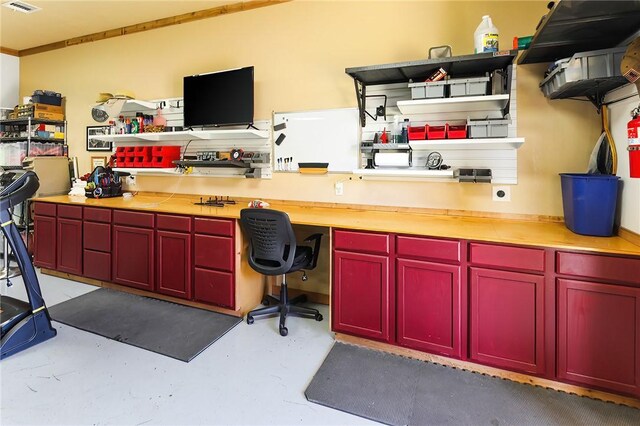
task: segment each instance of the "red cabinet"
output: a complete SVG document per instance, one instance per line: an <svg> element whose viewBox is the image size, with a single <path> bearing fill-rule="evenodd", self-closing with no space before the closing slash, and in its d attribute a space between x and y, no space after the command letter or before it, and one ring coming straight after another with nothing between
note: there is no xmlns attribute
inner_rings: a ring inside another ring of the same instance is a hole
<svg viewBox="0 0 640 426"><path fill-rule="evenodd" d="M584 385L640 397L640 288L629 287L565 279L558 279L558 378Z"/></svg>
<svg viewBox="0 0 640 426"><path fill-rule="evenodd" d="M482 363L533 374L543 374L545 365L544 360L544 277L539 275L475 268L471 268L470 275L470 355L472 360Z"/></svg>
<svg viewBox="0 0 640 426"><path fill-rule="evenodd" d="M398 259L396 267L397 284L397 342L402 346L459 358L461 354L460 309L461 286L460 277L460 266L406 259Z"/></svg>
<svg viewBox="0 0 640 426"><path fill-rule="evenodd" d="M112 277L113 281L119 284L151 291L155 290L154 273L155 260L154 245L154 230L120 225L113 225L113 232Z"/></svg>
<svg viewBox="0 0 640 426"><path fill-rule="evenodd" d="M83 237L83 273L86 277L103 281L111 281L111 209L84 207Z"/></svg>
<svg viewBox="0 0 640 426"><path fill-rule="evenodd" d="M392 313L393 304L392 291L389 280L389 257L384 255L377 255L365 253L355 253L335 250L333 258L333 275L332 314L333 330L387 342L391 341L393 336Z"/></svg>
<svg viewBox="0 0 640 426"><path fill-rule="evenodd" d="M191 299L192 293L191 289L192 285L191 274L191 234L184 232L178 232L158 230L156 234L157 258L156 264L157 272L157 291L161 293L186 299Z"/></svg>
<svg viewBox="0 0 640 426"><path fill-rule="evenodd" d="M194 239L194 299L203 302L235 310L235 265L237 257L235 249L235 221L226 219L195 218L194 223L195 232Z"/></svg>
<svg viewBox="0 0 640 426"><path fill-rule="evenodd" d="M57 220L57 262L56 260L57 270L77 275L82 275L82 220L70 219L59 217Z"/></svg>
<svg viewBox="0 0 640 426"><path fill-rule="evenodd" d="M56 237L57 233L56 218L48 216L41 216L37 214L34 217L34 265L40 267L51 269L56 269L56 252L57 242ZM55 204L53 206L55 213ZM40 202L35 205L38 206Z"/></svg>

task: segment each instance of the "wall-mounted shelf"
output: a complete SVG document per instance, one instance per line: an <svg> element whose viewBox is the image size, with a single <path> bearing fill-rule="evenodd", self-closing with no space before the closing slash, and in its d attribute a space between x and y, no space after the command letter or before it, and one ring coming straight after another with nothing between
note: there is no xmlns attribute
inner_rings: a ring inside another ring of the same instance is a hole
<svg viewBox="0 0 640 426"><path fill-rule="evenodd" d="M453 139L431 140L418 140L410 141L409 144L414 151L425 150L448 149L477 150L514 149L520 148L524 143L524 138L484 138L480 139Z"/></svg>
<svg viewBox="0 0 640 426"><path fill-rule="evenodd" d="M619 1L601 0L559 0L555 6L545 17L536 32L528 49L524 51L518 60L518 64L525 64L551 62L567 57L579 52L596 50L614 47L619 45L638 31L640 20L640 0Z"/></svg>
<svg viewBox="0 0 640 426"><path fill-rule="evenodd" d="M0 137L0 142L14 142L27 141L29 138L31 142L52 143L58 143L65 144L65 138L50 138L30 137L24 136L22 137Z"/></svg>
<svg viewBox="0 0 640 426"><path fill-rule="evenodd" d="M204 140L225 140L248 139L269 139L269 131L265 130L245 129L230 129L228 130L213 130L168 132L127 134L105 135L96 136L99 140L115 142L150 142L173 141Z"/></svg>
<svg viewBox="0 0 640 426"><path fill-rule="evenodd" d="M124 104L119 114L126 114L138 112L148 113L155 112L159 106L156 102L151 102L134 99L127 99Z"/></svg>
<svg viewBox="0 0 640 426"><path fill-rule="evenodd" d="M448 98L426 99L398 101L397 106L403 114L422 114L431 113L464 112L491 112L503 109L509 101L510 95L507 94L497 95L475 96Z"/></svg>
<svg viewBox="0 0 640 426"><path fill-rule="evenodd" d="M355 169L352 174L364 176L387 177L418 178L449 178L453 179L454 175L453 169L445 170L410 169Z"/></svg>
<svg viewBox="0 0 640 426"><path fill-rule="evenodd" d="M181 175L182 173L178 171L174 168L134 168L124 167L120 168L115 166L112 171L119 172L127 172L133 175Z"/></svg>

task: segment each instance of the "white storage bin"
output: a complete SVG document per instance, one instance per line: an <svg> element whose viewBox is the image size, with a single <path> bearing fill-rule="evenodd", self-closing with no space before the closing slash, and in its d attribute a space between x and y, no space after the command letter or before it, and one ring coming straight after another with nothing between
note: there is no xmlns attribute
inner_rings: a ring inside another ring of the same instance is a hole
<svg viewBox="0 0 640 426"><path fill-rule="evenodd" d="M453 79L448 80L450 93L450 97L473 96L487 95L488 91L490 77L484 75L484 77Z"/></svg>

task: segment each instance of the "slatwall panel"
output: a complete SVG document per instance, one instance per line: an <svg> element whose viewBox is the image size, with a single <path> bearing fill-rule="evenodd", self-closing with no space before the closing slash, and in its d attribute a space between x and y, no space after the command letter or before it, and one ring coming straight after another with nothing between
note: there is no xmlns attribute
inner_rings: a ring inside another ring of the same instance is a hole
<svg viewBox="0 0 640 426"><path fill-rule="evenodd" d="M436 113L403 115L397 107L397 101L411 100L411 92L406 83L367 86L366 95L387 95L387 119L380 117L375 121L367 115L366 125L362 130L362 142L372 142L376 133L380 133L384 130L391 132L395 129L394 119L401 124L407 117L410 121L412 126L455 124L461 124L466 123L467 118L477 119L486 118L503 118L500 111L491 112L491 114L461 111L452 113ZM493 179L491 183L504 184L517 184L517 149L473 150L466 146L454 148L440 148L436 150L442 154L444 163L455 168L488 168L492 170ZM508 128L508 137L517 137L517 112L516 79L517 67L514 63L512 70L512 78L509 113L512 121ZM423 169L427 156L431 151L412 151L412 169ZM367 98L367 111L374 116L376 107L383 104L383 97ZM362 168L366 164L366 159L371 157L369 153L362 152L360 162Z"/></svg>
<svg viewBox="0 0 640 426"><path fill-rule="evenodd" d="M228 152L234 149L242 149L246 152L250 152L266 154L268 159L268 169L271 169L272 137L267 138L251 138L253 137L226 139L202 139L196 138L189 140L171 140L154 142L142 141L133 141L129 142L117 141L116 146L132 146L153 144L158 146L165 145L178 145L184 147L183 156L196 156L198 152L209 151L217 151ZM162 106L161 113L167 121L167 126L183 126L183 118L184 104L182 98L170 98L148 101ZM197 168L194 173L222 176L244 175L244 169L224 168L217 167L215 168ZM271 136L271 120L264 120L253 123L258 130L268 131ZM241 129L247 129L246 125L240 126L224 126L224 130ZM123 114L125 118L135 118L135 112ZM193 130L203 130L200 128L193 128ZM149 111L144 112L149 116Z"/></svg>

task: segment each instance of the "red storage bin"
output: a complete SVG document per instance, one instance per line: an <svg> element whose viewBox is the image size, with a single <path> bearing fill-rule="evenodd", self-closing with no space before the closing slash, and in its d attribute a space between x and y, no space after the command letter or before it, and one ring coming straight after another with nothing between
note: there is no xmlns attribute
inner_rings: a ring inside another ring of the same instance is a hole
<svg viewBox="0 0 640 426"><path fill-rule="evenodd" d="M447 122L446 127L446 133L448 139L467 139L467 128L466 124L462 125L449 125Z"/></svg>
<svg viewBox="0 0 640 426"><path fill-rule="evenodd" d="M157 168L169 168L174 167L173 160L180 160L180 156L181 146L156 146L152 148L152 167Z"/></svg>
<svg viewBox="0 0 640 426"><path fill-rule="evenodd" d="M408 139L411 140L425 140L427 136L426 137L427 130L426 126L409 126L408 129Z"/></svg>
<svg viewBox="0 0 640 426"><path fill-rule="evenodd" d="M125 151L125 147L116 147L116 154L115 152L116 159L116 163L117 167L125 167L126 157Z"/></svg>
<svg viewBox="0 0 640 426"><path fill-rule="evenodd" d="M134 167L150 167L149 165L152 161L152 146L136 146L134 152L135 155L134 160Z"/></svg>
<svg viewBox="0 0 640 426"><path fill-rule="evenodd" d="M427 125L427 131L426 129L427 135L427 139L444 139L446 134L446 126L431 126Z"/></svg>

